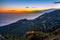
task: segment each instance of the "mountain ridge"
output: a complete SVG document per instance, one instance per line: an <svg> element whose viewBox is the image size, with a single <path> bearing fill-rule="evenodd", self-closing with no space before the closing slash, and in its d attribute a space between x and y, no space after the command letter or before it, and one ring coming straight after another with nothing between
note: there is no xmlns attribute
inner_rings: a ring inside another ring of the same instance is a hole
<svg viewBox="0 0 60 40"><path fill-rule="evenodd" d="M0 27L0 33L6 34L6 33L9 33L9 34L17 34L17 35L20 35L20 36L23 35L26 32L31 30L37 30L37 31L39 30L45 32L53 31L57 29L60 28L60 9L57 9L51 12L45 13L42 15L32 20L23 19L11 24L2 27ZM56 25L55 27L54 25ZM57 26L59 26L57 27ZM53 28L54 28L54 29Z"/></svg>

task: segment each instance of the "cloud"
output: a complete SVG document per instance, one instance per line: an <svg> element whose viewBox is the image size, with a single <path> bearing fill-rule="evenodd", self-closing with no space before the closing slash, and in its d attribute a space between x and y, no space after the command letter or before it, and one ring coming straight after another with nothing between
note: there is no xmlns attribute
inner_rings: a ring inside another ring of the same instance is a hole
<svg viewBox="0 0 60 40"><path fill-rule="evenodd" d="M54 2L55 4L59 4L60 2L60 1L58 2Z"/></svg>
<svg viewBox="0 0 60 40"><path fill-rule="evenodd" d="M30 7L25 7L28 8Z"/></svg>

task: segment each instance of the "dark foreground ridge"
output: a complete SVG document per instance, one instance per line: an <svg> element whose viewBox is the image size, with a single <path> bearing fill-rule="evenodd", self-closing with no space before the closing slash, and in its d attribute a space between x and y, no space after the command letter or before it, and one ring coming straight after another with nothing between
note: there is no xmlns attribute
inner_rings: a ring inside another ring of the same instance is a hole
<svg viewBox="0 0 60 40"><path fill-rule="evenodd" d="M23 19L11 24L1 27L0 28L0 34L10 34L22 36L23 35L28 31L34 30L38 31L47 32L52 32L60 28L60 9L57 9L53 11L48 13L45 13L37 18L33 20L31 20Z"/></svg>

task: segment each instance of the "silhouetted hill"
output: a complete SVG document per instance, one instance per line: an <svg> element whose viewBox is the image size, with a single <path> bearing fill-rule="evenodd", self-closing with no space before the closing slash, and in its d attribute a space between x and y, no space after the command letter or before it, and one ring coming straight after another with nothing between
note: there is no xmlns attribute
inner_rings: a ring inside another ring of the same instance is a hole
<svg viewBox="0 0 60 40"><path fill-rule="evenodd" d="M0 28L0 33L3 34L8 34L9 33L10 34L23 36L21 35L25 34L27 31L34 30L46 32L50 32L55 30L59 28L60 28L60 10L58 9L51 11L53 9L50 10L45 10L48 12L45 12L44 10L43 15L40 16L33 20L31 20L23 19L11 24L1 27Z"/></svg>
<svg viewBox="0 0 60 40"><path fill-rule="evenodd" d="M48 13L45 13L39 17L34 20L39 22L37 23L39 24L40 22L41 25L41 27L42 25L44 30L42 31L52 31L58 29L56 28L60 28L60 10L58 9L57 9L53 11Z"/></svg>

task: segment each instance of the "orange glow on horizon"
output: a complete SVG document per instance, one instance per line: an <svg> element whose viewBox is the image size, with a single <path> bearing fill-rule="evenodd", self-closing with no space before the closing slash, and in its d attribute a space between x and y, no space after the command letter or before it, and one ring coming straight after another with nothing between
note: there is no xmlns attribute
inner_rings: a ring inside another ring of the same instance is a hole
<svg viewBox="0 0 60 40"><path fill-rule="evenodd" d="M44 10L48 8L20 8L18 9L0 9L0 12L4 12L2 13L7 12L12 12L19 13L22 12L20 13L28 12L32 12L36 10Z"/></svg>

